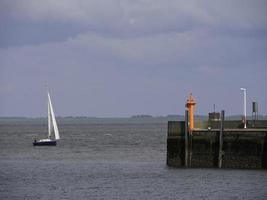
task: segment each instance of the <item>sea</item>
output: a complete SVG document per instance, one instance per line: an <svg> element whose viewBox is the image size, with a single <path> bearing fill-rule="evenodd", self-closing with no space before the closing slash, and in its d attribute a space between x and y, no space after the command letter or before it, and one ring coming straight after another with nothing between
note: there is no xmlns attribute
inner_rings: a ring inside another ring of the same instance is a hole
<svg viewBox="0 0 267 200"><path fill-rule="evenodd" d="M67 199L74 200L93 199L110 200L114 199L123 200L147 199L152 200L162 199L166 200L189 199L233 199L267 199L267 170L210 169L198 169L173 168L166 165L167 121L124 119L97 119L83 118L79 119L63 118L58 120L58 125L61 138L57 146L33 146L32 143L35 138L39 139L47 137L47 123L45 119L9 119L0 120L0 199L24 200L48 200Z"/></svg>

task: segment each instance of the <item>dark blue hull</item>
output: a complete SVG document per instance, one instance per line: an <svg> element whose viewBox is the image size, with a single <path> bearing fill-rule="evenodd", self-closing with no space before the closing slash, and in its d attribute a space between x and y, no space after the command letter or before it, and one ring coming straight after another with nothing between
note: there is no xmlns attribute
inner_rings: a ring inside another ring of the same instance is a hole
<svg viewBox="0 0 267 200"><path fill-rule="evenodd" d="M56 146L57 143L56 140L52 140L54 141L40 141L42 142L38 141L34 141L33 143L33 146Z"/></svg>

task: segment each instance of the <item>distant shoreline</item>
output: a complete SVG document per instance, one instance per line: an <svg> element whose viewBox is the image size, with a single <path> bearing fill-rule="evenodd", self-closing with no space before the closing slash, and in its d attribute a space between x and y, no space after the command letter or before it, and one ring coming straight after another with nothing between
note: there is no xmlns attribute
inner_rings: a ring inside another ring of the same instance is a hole
<svg viewBox="0 0 267 200"><path fill-rule="evenodd" d="M146 121L174 121L180 121L184 120L184 116L182 115L173 115L161 116L141 115L134 115L130 117L97 117L77 116L66 116L62 117L62 116L55 117L59 120L63 120L65 121L72 120L77 121L75 120L95 121ZM21 117L17 116L11 117L7 117L3 116L5 117L0 117L0 121L19 121L38 120L42 121L47 119L47 117ZM240 120L242 119L242 115L229 115L231 116L226 116L226 120ZM208 116L202 115L195 115L195 120L199 120L204 121L208 120ZM267 115L259 115L257 120L267 120ZM247 120L251 120L251 116L249 116Z"/></svg>

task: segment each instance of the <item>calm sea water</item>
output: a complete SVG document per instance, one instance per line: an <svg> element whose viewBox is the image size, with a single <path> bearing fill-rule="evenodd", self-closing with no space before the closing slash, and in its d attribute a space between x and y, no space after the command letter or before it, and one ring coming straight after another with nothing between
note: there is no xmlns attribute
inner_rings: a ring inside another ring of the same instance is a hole
<svg viewBox="0 0 267 200"><path fill-rule="evenodd" d="M35 137L45 138L47 133L45 121L28 120L26 121L5 121L0 123L0 199L87 199L117 199L121 200L128 199L267 199L267 171L261 170L229 170L207 169L174 169L166 166L166 139L167 127L166 123L141 123L100 121L92 122L83 120L74 122L61 120L59 124L61 139L56 147L33 147L32 142Z"/></svg>

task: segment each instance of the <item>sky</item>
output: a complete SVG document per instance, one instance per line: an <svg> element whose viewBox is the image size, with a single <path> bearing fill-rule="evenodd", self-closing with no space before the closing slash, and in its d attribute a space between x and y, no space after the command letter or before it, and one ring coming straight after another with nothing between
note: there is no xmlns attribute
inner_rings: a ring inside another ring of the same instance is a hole
<svg viewBox="0 0 267 200"><path fill-rule="evenodd" d="M251 115L252 100L259 103L259 114L267 115L267 0L202 0L89 0L48 0L44 1L28 0L0 0L0 116L38 117L47 115L46 83L48 85L56 116L127 117L132 115L145 114L156 116L172 114L184 114L186 99L191 91L196 100L196 113L205 115L213 110L214 103L217 111L224 109L227 115L243 114L243 94L239 87L247 88L247 113Z"/></svg>

